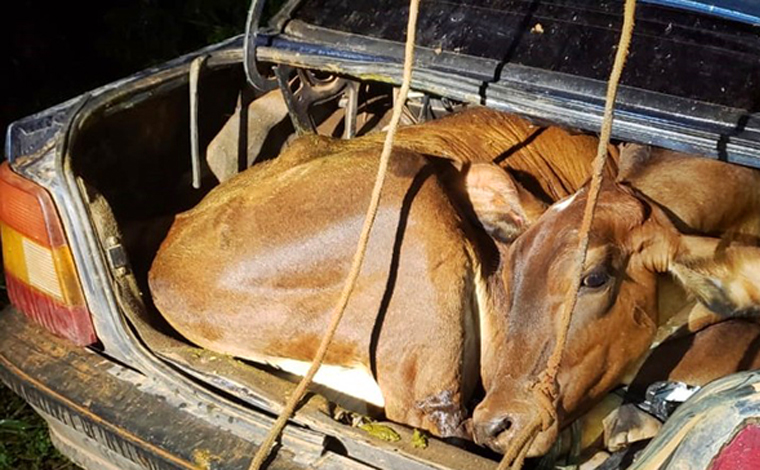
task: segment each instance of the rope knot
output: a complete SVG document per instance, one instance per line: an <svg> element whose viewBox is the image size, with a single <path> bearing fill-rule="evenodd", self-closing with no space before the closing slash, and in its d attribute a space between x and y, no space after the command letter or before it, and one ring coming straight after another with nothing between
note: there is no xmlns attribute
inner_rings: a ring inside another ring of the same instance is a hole
<svg viewBox="0 0 760 470"><path fill-rule="evenodd" d="M611 134L614 104L618 86L632 36L636 0L625 0L624 21L618 48L608 84L603 122L597 154L593 166L593 172L579 235L578 253L573 274L574 288L567 291L557 329L557 335L554 348L544 371L533 386L533 394L539 406L539 416L516 437L500 463L498 470L503 470L509 467L515 470L521 469L525 458L532 443L540 431L547 431L558 419L555 403L559 395L559 388L556 380L562 358L582 276L582 269L585 263L589 240L589 234L601 186L603 172L608 153L607 148Z"/></svg>
<svg viewBox="0 0 760 470"><path fill-rule="evenodd" d="M541 431L545 433L551 426L557 422L558 418L555 403L558 393L558 389L554 381L550 381L541 379L534 387L533 390L535 401L537 402L541 421Z"/></svg>

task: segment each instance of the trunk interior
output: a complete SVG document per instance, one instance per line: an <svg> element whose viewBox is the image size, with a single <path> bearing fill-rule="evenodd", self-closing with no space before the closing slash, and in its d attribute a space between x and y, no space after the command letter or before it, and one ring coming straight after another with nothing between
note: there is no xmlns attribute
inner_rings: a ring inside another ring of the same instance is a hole
<svg viewBox="0 0 760 470"><path fill-rule="evenodd" d="M170 327L152 303L147 278L152 261L175 216L197 204L218 182L251 165L277 156L297 134L278 89L266 93L256 92L247 84L241 62L230 59L206 68L200 76L198 88L198 138L200 153L200 188L193 188L190 87L187 73L174 73L174 77L159 83L143 80L127 92L115 97L103 97L75 131L68 154L105 252L121 247L128 260L120 265L112 262L111 269L120 307L142 342L159 358L184 375L215 389L223 400L256 408L274 416L297 379L274 369L204 350L192 344ZM336 78L317 73L302 73L289 84L296 95L305 80L327 90L307 109L318 134L340 137L381 131L388 122L394 90L389 84L350 81L330 92ZM326 398L314 394L298 414L297 422L329 434L332 450L366 459L374 458L354 442L367 442L367 434L350 425L356 419L352 412L367 413L361 405L325 391ZM487 468L496 464L500 456L473 444L430 439L429 448L421 450L412 445L412 430L401 425L389 423L403 438L399 443L371 443L387 451L411 458L415 468ZM434 119L463 107L444 97L412 93L402 125ZM347 129L345 117L351 108L351 92L357 100L355 130ZM398 462L407 469L410 461Z"/></svg>
<svg viewBox="0 0 760 470"><path fill-rule="evenodd" d="M264 95L248 86L241 62L231 61L215 67L208 67L201 75L198 88L198 132L201 155L201 185L193 188L189 86L186 72L158 85L148 82L116 97L104 98L81 123L70 143L69 157L104 251L122 247L128 262L110 266L120 306L140 339L154 354L185 375L217 390L220 399L257 408L273 416L298 378L279 371L202 349L187 341L166 322L152 303L146 276L156 253L176 215L193 207L220 182L206 161L213 152L225 154L227 166L245 168L252 157L258 162L274 158L297 134L288 114L266 113L267 106L260 107L261 116L248 116L247 126L265 123L266 132L257 134L253 142L240 111ZM296 422L338 437L328 441L331 450L371 460L378 457L366 453L367 434L352 426L353 410L366 414L368 410L361 404L320 389L330 396L330 401L315 393L300 410ZM402 455L421 468L482 468L496 463L499 456L469 443L448 443L433 438L424 452L412 445L412 430L389 422L402 438L401 443L372 443L383 451ZM393 89L389 84L349 82L358 95L355 136L380 130L388 122L393 99ZM345 135L346 93L340 92L319 100L308 110L318 133L338 137ZM441 98L412 94L402 124L438 117L459 108L458 104ZM233 132L234 151L211 142L223 132ZM312 74L300 78L319 84L331 82L333 77ZM297 78L290 84L295 92L299 86ZM269 94L282 97L278 89ZM396 465L409 466L407 459Z"/></svg>

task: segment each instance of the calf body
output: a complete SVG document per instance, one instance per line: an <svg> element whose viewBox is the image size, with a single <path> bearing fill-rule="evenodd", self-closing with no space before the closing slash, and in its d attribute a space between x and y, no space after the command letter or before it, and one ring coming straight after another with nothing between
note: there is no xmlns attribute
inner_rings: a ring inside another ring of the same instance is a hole
<svg viewBox="0 0 760 470"><path fill-rule="evenodd" d="M555 199L571 193L586 179L597 142L591 137L570 135L560 130L543 130L515 117L479 108L433 123L400 129L361 275L316 382L383 407L389 419L429 430L439 436L461 435L468 401L480 375L490 376L492 371L479 367L481 354L498 346L480 340L484 311L492 309L491 288L482 276L499 268L496 244L479 225L510 238ZM151 268L149 280L155 304L170 324L190 341L209 349L303 374L314 354L347 272L369 200L382 141L378 135L347 141L337 141L314 136L299 139L275 161L255 166L212 191L196 208L178 216ZM532 193L516 183L501 167L517 169L515 175L529 182L542 181ZM543 154L544 146L562 153Z"/></svg>
<svg viewBox="0 0 760 470"><path fill-rule="evenodd" d="M363 220L376 169L376 158L335 155L285 169L286 159L272 163L270 177L248 173L230 182L243 190L230 198L230 190L212 195L193 210L178 217L151 271L151 287L157 307L174 327L193 342L209 349L261 362L302 374L315 352L345 278ZM443 190L434 166L415 154L395 153L362 271L340 326L316 381L385 408L389 418L454 435L461 420L461 402L474 386L478 369L472 329L476 326L473 292L477 258L462 221Z"/></svg>

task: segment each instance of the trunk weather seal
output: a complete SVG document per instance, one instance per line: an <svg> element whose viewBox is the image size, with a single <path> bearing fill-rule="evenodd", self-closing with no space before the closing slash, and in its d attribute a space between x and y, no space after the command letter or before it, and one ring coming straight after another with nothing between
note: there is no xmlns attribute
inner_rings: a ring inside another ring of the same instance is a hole
<svg viewBox="0 0 760 470"><path fill-rule="evenodd" d="M66 137L59 142L58 148L66 150L55 155L56 174L62 176L54 194L54 198L61 214L67 236L75 242L70 243L76 264L92 278L83 285L90 309L99 313L96 329L100 338L107 347L106 352L138 370L146 376L170 385L177 395L184 396L186 400L204 402L213 407L222 407L234 423L241 422L265 432L272 420L267 414L231 401L196 381L154 355L134 333L121 311L115 296L114 282L97 235L90 218L72 168L69 150L82 123L115 97L110 93L103 93L84 101L79 111L72 116L67 128ZM144 87L159 86L169 80L186 80L189 62L161 70L169 76L162 80L156 80L150 75L141 80L135 80L126 92L122 87L111 90L116 96L133 94L137 90ZM293 442L305 439L299 435L325 435L320 432L307 430L296 424L289 424L287 428L288 441ZM97 329L99 323L102 329Z"/></svg>
<svg viewBox="0 0 760 470"><path fill-rule="evenodd" d="M717 105L623 87L619 96L620 105L612 137L622 140L654 145L688 153L694 153L729 162L760 168L760 131L757 115ZM413 77L413 85L415 89L475 104L485 105L504 111L517 113L530 118L595 132L601 123L603 82L547 72L522 66L505 67L500 81L492 82L449 71L444 72L425 62L424 53L420 58ZM304 42L284 33L274 39L271 47L262 47L258 49L262 60L345 74L356 78L396 83L400 82L401 66L392 56L389 46L384 44L384 59L354 50L339 50L319 44ZM645 96L654 97L676 111L670 116L648 106L640 98ZM572 82L574 89L560 88L559 81ZM470 57L473 67L477 61Z"/></svg>

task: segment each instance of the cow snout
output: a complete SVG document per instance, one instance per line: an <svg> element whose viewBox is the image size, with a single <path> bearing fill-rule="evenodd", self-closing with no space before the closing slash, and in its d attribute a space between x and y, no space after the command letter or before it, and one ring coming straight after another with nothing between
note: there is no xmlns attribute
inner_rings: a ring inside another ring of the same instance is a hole
<svg viewBox="0 0 760 470"><path fill-rule="evenodd" d="M473 417L474 440L479 444L501 453L505 452L513 439L524 427L528 426L534 415L532 407L527 402L510 403L509 410L506 414L503 408L499 410L492 410L485 406L476 407Z"/></svg>
<svg viewBox="0 0 760 470"><path fill-rule="evenodd" d="M498 411L490 409L482 403L475 410L472 420L473 437L476 443L489 448L496 452L505 453L513 443L514 439L535 421L539 415L539 409L533 404L527 401L510 401ZM538 433L533 440L527 455L533 457L545 454L556 439L557 429L556 423L546 430Z"/></svg>
<svg viewBox="0 0 760 470"><path fill-rule="evenodd" d="M486 421L480 422L474 425L474 438L477 443L481 445L485 445L490 447L491 443L497 440L498 436L503 432L508 431L512 426L512 421L510 417L506 415L498 416Z"/></svg>

